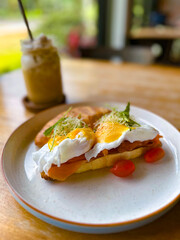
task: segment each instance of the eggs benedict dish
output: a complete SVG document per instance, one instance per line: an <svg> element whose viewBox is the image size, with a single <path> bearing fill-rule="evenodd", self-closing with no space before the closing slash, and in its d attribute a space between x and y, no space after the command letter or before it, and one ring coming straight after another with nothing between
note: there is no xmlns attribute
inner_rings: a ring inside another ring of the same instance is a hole
<svg viewBox="0 0 180 240"><path fill-rule="evenodd" d="M113 166L119 159L128 160L136 158L144 154L148 150L156 148L161 146L160 137L159 132L151 126L138 123L130 115L130 104L128 103L124 111L119 111L114 108L110 110L103 108L85 106L72 109L71 108L66 112L62 113L45 125L41 131L37 135L35 139L35 143L40 149L33 153L33 159L36 163L42 178L63 181L73 174L101 168Z"/></svg>

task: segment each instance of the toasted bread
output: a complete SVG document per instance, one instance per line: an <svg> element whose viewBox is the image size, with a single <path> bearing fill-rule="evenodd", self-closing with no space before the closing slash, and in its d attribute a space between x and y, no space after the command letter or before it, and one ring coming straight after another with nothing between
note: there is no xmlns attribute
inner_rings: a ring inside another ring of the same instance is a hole
<svg viewBox="0 0 180 240"><path fill-rule="evenodd" d="M94 170L102 168L109 167L113 166L115 162L121 159L128 159L128 160L137 158L139 157L146 152L147 148L145 147L141 147L143 148L134 149L136 150L121 153L111 154L92 160L94 161L86 162L82 163L82 164L75 173L80 173L85 172L90 170Z"/></svg>

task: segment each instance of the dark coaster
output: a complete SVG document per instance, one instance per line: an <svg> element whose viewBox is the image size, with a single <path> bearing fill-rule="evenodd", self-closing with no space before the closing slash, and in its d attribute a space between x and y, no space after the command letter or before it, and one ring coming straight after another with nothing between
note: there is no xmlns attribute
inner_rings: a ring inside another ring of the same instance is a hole
<svg viewBox="0 0 180 240"><path fill-rule="evenodd" d="M38 112L51 107L54 106L61 104L64 104L66 99L65 95L63 95L63 97L62 101L57 102L53 102L44 104L35 104L34 102L30 101L28 97L27 96L23 97L22 101L24 105L26 108L27 109L32 112Z"/></svg>

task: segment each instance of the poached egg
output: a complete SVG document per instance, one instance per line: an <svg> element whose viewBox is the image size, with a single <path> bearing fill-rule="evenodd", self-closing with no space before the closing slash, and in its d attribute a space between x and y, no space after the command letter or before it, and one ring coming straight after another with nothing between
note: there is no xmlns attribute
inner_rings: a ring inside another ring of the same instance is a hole
<svg viewBox="0 0 180 240"><path fill-rule="evenodd" d="M98 154L102 151L106 149L106 150L110 150L114 148L117 148L124 140L128 140L129 142L150 140L154 138L158 135L158 131L152 127L148 125L143 125L136 127L134 127L130 128L124 125L117 122L102 122L97 129L95 133L96 139L96 143L92 149L85 153L85 156L88 161L90 161L92 157L93 158L97 157Z"/></svg>
<svg viewBox="0 0 180 240"><path fill-rule="evenodd" d="M39 172L40 172L44 171L47 175L49 169L50 169L52 164L54 164L60 167L60 165L75 157L77 157L85 153L92 148L92 147L95 143L95 135L92 129L90 128L76 128L76 129L70 132L65 136L56 136L54 140L52 138L39 150L33 153L33 159L36 163L38 167Z"/></svg>

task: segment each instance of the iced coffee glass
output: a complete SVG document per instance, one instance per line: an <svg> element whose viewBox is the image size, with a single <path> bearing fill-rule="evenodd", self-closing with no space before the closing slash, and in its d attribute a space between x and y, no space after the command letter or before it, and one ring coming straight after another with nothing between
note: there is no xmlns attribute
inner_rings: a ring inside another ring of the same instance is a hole
<svg viewBox="0 0 180 240"><path fill-rule="evenodd" d="M62 101L63 97L62 86L60 65L60 61L57 49L52 43L52 41L44 35L40 35L40 36L32 41L30 40L25 40L21 42L21 47L23 55L22 54L21 62L25 83L27 91L28 99L36 104L42 104L57 103Z"/></svg>

